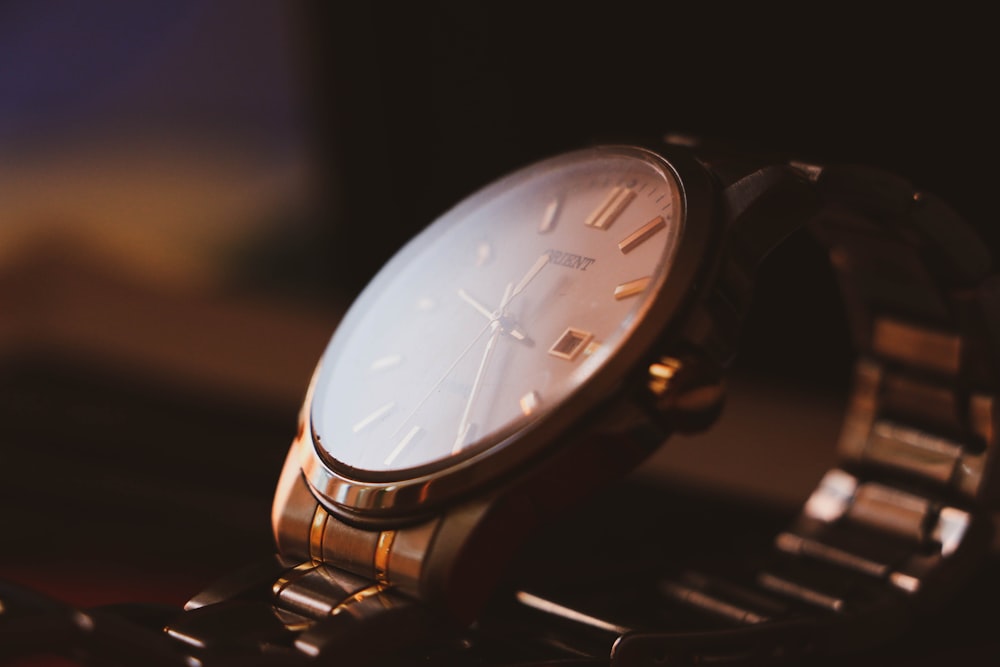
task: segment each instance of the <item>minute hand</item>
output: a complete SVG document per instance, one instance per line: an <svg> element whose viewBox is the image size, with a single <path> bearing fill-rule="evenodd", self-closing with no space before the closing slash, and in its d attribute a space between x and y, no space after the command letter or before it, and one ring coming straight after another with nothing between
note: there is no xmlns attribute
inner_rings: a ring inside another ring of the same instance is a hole
<svg viewBox="0 0 1000 667"><path fill-rule="evenodd" d="M513 298L520 293L545 265L550 260L547 253L539 257L513 290L506 294L496 315L480 329L476 335L449 366L411 411L407 414L394 431L393 435L398 434L411 417L417 413L420 409L482 336L498 321L504 310Z"/></svg>
<svg viewBox="0 0 1000 667"><path fill-rule="evenodd" d="M501 315L499 319L503 332L517 340L530 345L531 343L527 336L519 327L516 322L505 316ZM459 297L474 308L475 310L488 320L494 321L495 312L490 310L465 291L466 290L459 288L458 293Z"/></svg>
<svg viewBox="0 0 1000 667"><path fill-rule="evenodd" d="M517 284L506 299L501 304L498 310L502 314L512 300L523 291L549 261L550 257L547 252L539 257L533 265Z"/></svg>
<svg viewBox="0 0 1000 667"><path fill-rule="evenodd" d="M493 331L488 340L474 380L469 392L465 407L459 423L456 439L451 453L457 453L461 450L467 435L470 424L469 417L473 406L479 393L487 367L490 361L501 331L498 320L502 313L501 307L498 317L490 321ZM508 302L511 294L513 285L508 283L503 299L504 303Z"/></svg>
<svg viewBox="0 0 1000 667"><path fill-rule="evenodd" d="M469 417L481 387L487 366L491 358L500 332L499 321L505 314L507 308L511 302L534 278L549 261L549 254L542 254L514 288L509 282L499 307L491 320L490 325L495 327L493 332L488 341L475 378L458 427L457 437L452 450L453 454L461 451L467 435L469 426Z"/></svg>

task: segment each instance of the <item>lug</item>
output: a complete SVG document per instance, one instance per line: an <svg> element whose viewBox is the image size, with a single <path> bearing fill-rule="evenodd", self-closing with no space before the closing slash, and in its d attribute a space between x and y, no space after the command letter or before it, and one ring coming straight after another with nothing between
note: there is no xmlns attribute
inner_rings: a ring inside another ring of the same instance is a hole
<svg viewBox="0 0 1000 667"><path fill-rule="evenodd" d="M714 422L721 412L724 403L725 385L721 368L705 357L696 353L686 353L682 355L663 355L648 365L647 391L650 396L655 417L671 430L689 433L704 430Z"/></svg>

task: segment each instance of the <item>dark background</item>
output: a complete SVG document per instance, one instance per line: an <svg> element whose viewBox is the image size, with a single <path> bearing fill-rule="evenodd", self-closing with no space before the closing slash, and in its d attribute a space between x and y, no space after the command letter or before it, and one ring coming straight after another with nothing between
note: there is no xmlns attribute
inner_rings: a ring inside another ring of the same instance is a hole
<svg viewBox="0 0 1000 667"><path fill-rule="evenodd" d="M949 201L998 248L987 199L993 192L992 70L984 17L951 10L890 16L825 2L782 9L709 3L469 3L187 2L166 4L111 2L89 7L0 3L0 338L0 576L80 606L127 601L181 603L216 576L270 551L269 503L309 373L345 305L394 250L456 201L504 172L553 153L600 141L655 141L666 132L695 134L821 161L861 161L892 170ZM734 399L716 435L680 440L647 473L693 488L734 495L779 516L792 511L830 461L852 357L833 279L820 248L805 234L793 236L766 264L734 374ZM926 665L953 649L947 641Z"/></svg>
<svg viewBox="0 0 1000 667"><path fill-rule="evenodd" d="M792 10L718 7L715 3L625 2L587 6L571 3L439 3L392 10L314 5L308 73L322 83L309 91L310 107L317 114L323 155L332 158L340 186L335 211L344 224L329 226L331 246L351 248L350 261L331 265L332 283L357 289L413 231L483 183L539 157L597 141L656 141L667 131L729 141L738 146L784 152L809 160L865 162L892 170L941 195L977 223L985 217L991 170L982 167L988 122L986 42L977 40L976 16L911 13L885 16L823 4ZM771 262L757 317L782 322L750 333L768 368L816 373L816 349L834 351L824 372L835 374L846 358L835 347L841 335L829 292L833 285L809 240L797 238ZM379 243L372 243L371 229L380 229Z"/></svg>

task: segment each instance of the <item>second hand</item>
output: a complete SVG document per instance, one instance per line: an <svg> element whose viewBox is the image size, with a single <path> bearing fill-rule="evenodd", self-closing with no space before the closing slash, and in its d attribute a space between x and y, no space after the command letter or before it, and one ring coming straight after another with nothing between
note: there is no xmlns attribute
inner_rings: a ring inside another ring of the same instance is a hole
<svg viewBox="0 0 1000 667"><path fill-rule="evenodd" d="M540 256L517 284L506 296L498 309L496 317L490 319L448 367L439 379L430 388L412 410L410 410L392 433L390 437L398 435L402 428L423 406L427 401L484 334L488 331L499 318L513 299L521 293L549 261L549 255L545 253Z"/></svg>
<svg viewBox="0 0 1000 667"><path fill-rule="evenodd" d="M512 283L508 283L502 301L503 305L499 311L499 316L491 320L490 324L494 326L494 330L488 341L469 394L459 425L456 440L452 449L453 454L458 453L462 448L470 425L468 420L474 403L480 389L485 372L502 329L499 324L499 318L503 313L503 309L509 301L514 287Z"/></svg>

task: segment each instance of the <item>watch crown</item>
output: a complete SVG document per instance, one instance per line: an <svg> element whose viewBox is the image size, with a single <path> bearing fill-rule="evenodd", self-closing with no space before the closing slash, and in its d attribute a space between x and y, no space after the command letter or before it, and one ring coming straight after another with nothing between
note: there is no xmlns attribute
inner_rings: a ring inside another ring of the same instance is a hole
<svg viewBox="0 0 1000 667"><path fill-rule="evenodd" d="M647 385L656 415L669 429L684 432L693 432L703 430L712 424L721 412L725 395L725 388L721 368L716 364L695 353L681 356L663 356L649 365Z"/></svg>

